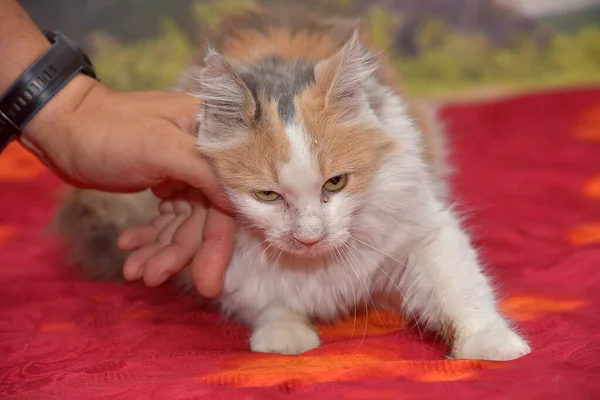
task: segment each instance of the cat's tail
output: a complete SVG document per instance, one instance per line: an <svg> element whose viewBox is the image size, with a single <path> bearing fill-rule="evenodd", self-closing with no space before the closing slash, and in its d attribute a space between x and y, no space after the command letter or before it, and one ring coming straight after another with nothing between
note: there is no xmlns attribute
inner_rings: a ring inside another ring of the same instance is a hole
<svg viewBox="0 0 600 400"><path fill-rule="evenodd" d="M455 173L455 167L449 161L450 145L445 122L441 117L439 111L440 106L432 101L419 100L410 102L410 111L422 135L423 143L423 155L432 175L435 179L435 190L438 197L445 200L450 197L450 187L448 183L448 178Z"/></svg>
<svg viewBox="0 0 600 400"><path fill-rule="evenodd" d="M72 266L77 267L85 278L90 280L117 281L122 280L122 269L127 253L120 250L117 245L118 234L127 227L146 222L157 214L158 199L149 191L132 194L119 194L88 190L73 189L66 197L59 206L50 230L62 238Z"/></svg>

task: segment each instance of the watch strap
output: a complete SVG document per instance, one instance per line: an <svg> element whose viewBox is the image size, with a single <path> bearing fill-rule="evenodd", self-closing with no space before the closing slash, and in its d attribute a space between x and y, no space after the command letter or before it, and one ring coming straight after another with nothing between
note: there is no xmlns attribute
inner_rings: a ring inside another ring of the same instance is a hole
<svg viewBox="0 0 600 400"><path fill-rule="evenodd" d="M57 93L78 73L83 73L96 79L96 75L92 64L88 57L71 41L65 36L55 31L48 31L44 34L53 45L41 55L6 91L0 98L0 151L21 132L23 128L52 97Z"/></svg>

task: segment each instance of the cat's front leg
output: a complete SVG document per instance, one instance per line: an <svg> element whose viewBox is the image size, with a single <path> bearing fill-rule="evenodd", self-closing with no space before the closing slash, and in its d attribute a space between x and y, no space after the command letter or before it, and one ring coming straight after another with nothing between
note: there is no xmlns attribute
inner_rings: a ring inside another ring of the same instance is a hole
<svg viewBox="0 0 600 400"><path fill-rule="evenodd" d="M320 340L316 328L307 319L280 305L269 305L259 313L252 323L253 330L250 340L250 347L252 351L259 352L285 354L295 355L311 350L320 346Z"/></svg>
<svg viewBox="0 0 600 400"><path fill-rule="evenodd" d="M432 226L430 233L416 243L409 249L410 255L406 268L397 269L395 286L402 291L401 301L405 312L415 312L420 321L435 329L451 342L453 358L467 359L510 360L518 358L531 352L529 345L510 326L497 309L496 300L490 284L480 267L475 250L473 249L467 236L462 230L458 221L449 209L436 211L433 219L428 219ZM388 286L388 293L395 289ZM394 269L389 276L394 277Z"/></svg>
<svg viewBox="0 0 600 400"><path fill-rule="evenodd" d="M519 335L515 333L497 309L496 300L490 283L481 270L476 252L472 247L468 236L463 232L457 219L449 209L438 211L434 220L436 227L430 235L422 240L414 251L415 259L414 270L410 270L426 290L433 296L429 301L422 297L423 293L414 293L413 298L423 302L422 315L436 326L449 327L452 345L452 357L464 359L512 360L530 353L530 347ZM419 290L418 283L413 290Z"/></svg>

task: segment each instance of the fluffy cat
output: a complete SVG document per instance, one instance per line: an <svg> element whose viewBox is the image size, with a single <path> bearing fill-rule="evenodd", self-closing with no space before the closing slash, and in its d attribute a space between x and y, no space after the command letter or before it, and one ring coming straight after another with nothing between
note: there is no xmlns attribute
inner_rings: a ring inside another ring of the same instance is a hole
<svg viewBox="0 0 600 400"><path fill-rule="evenodd" d="M408 104L383 56L374 55L353 25L336 21L318 21L307 17L281 18L259 13L236 18L203 55L203 65L190 69L198 73L192 81L184 74L179 89L193 92L202 101L199 113L198 150L210 161L240 218L236 245L219 302L223 312L251 326L250 349L259 352L299 354L320 346L320 339L311 322L334 320L365 306L389 309L417 319L419 324L438 333L450 343L453 358L511 360L527 354L532 350L499 312L491 285L483 272L478 257L447 199L445 149L434 120ZM72 251L73 258L91 278L118 278L124 256L115 246L119 230L154 216L157 202L148 191L130 196L78 190L63 204L58 216L58 227Z"/></svg>

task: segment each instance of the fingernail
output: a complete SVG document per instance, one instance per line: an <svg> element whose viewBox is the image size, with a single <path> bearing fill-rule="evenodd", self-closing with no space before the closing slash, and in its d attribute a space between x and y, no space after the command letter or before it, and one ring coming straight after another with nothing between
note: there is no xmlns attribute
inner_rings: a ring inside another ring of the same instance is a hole
<svg viewBox="0 0 600 400"><path fill-rule="evenodd" d="M172 202L167 200L164 201L159 204L159 210L163 213L173 213L174 211L174 207Z"/></svg>
<svg viewBox="0 0 600 400"><path fill-rule="evenodd" d="M120 250L128 250L131 248L132 244L132 238L125 237L124 239L120 237L117 243L117 244Z"/></svg>
<svg viewBox="0 0 600 400"><path fill-rule="evenodd" d="M186 201L176 201L174 205L174 207L175 213L180 214L190 214L192 210L190 204Z"/></svg>
<svg viewBox="0 0 600 400"><path fill-rule="evenodd" d="M137 270L133 270L130 268L125 268L123 271L123 275L126 280L129 281L133 281L138 280L141 276L139 273L139 269Z"/></svg>

